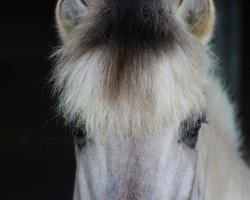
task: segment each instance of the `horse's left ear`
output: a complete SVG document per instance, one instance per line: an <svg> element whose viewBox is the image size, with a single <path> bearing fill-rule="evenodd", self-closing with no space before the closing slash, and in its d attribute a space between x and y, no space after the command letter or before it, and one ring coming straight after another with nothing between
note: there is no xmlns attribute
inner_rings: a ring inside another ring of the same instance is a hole
<svg viewBox="0 0 250 200"><path fill-rule="evenodd" d="M56 9L56 17L57 27L62 40L64 41L67 40L74 30L76 26L80 24L82 19L83 14L87 11L87 1L89 0L58 0L57 6Z"/></svg>
<svg viewBox="0 0 250 200"><path fill-rule="evenodd" d="M205 43L208 43L212 37L214 32L215 21L215 17L216 17L214 4L213 0L182 0L179 9L178 13L180 13L183 18L190 28L193 34L200 39Z"/></svg>

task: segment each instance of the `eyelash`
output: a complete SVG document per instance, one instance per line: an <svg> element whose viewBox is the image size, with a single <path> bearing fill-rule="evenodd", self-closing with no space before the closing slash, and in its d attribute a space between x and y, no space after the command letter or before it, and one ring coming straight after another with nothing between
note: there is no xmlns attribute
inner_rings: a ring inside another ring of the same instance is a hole
<svg viewBox="0 0 250 200"><path fill-rule="evenodd" d="M198 134L200 129L203 122L202 123L201 119L197 120L194 124L195 125L190 126L189 124L187 127L185 127L187 134L186 133L182 139L186 139L188 138L190 139L196 137Z"/></svg>
<svg viewBox="0 0 250 200"><path fill-rule="evenodd" d="M205 117L201 117L195 122L193 122L189 120L184 121L182 125L181 126L181 134L179 138L179 140L182 144L183 143L191 148L195 148L195 146L197 142L199 134L200 129L203 123L207 123Z"/></svg>

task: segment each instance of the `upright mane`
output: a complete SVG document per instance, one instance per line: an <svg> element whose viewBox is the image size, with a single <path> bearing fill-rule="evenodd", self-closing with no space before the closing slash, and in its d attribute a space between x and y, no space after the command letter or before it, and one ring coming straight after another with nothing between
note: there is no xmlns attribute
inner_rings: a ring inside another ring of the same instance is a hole
<svg viewBox="0 0 250 200"><path fill-rule="evenodd" d="M150 2L144 1L104 1L96 5L89 5L89 12L84 19L84 23L78 25L74 33L67 43L62 46L58 53L58 62L53 75L55 82L55 91L59 96L60 100L59 109L67 121L75 123L75 126L86 126L90 134L100 132L108 133L113 132L120 134L127 134L136 133L136 135L152 133L164 126L172 121L184 120L185 116L190 112L188 102L192 102L193 112L202 114L205 110L199 105L204 105L203 95L196 85L205 85L206 79L203 71L210 71L210 60L209 49L188 31L188 27L183 27L174 14L172 8L166 5L169 3L157 0ZM176 97L178 93L171 87L174 83L179 84L180 96ZM179 106L179 110L171 106L175 101ZM190 84L190 79L193 83L192 87L186 87ZM117 118L124 119L117 123ZM189 97L193 101L186 101Z"/></svg>

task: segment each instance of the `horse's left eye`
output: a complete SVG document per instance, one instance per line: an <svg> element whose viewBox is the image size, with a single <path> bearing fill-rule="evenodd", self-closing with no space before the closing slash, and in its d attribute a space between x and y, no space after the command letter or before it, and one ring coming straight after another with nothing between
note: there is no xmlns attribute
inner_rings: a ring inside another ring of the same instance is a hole
<svg viewBox="0 0 250 200"><path fill-rule="evenodd" d="M198 140L199 131L201 127L202 123L206 122L204 117L202 117L195 121L195 122L191 120L187 120L182 123L181 128L181 133L179 135L179 141L183 143L191 148L195 148L195 146Z"/></svg>

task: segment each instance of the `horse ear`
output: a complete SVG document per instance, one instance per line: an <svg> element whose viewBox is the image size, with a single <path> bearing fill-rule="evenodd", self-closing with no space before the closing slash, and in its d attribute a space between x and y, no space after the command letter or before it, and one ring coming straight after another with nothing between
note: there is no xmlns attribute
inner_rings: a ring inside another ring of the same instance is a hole
<svg viewBox="0 0 250 200"><path fill-rule="evenodd" d="M206 43L209 42L212 37L214 32L215 20L215 11L214 4L213 0L183 0L180 2L182 2L179 8L179 12L180 12L182 16L188 24L193 34L204 42Z"/></svg>
<svg viewBox="0 0 250 200"><path fill-rule="evenodd" d="M68 39L68 38L74 30L77 25L80 24L83 14L86 12L87 8L87 0L58 0L57 6L56 9L56 17L57 27L62 40L64 41Z"/></svg>

